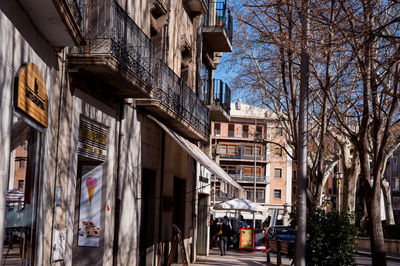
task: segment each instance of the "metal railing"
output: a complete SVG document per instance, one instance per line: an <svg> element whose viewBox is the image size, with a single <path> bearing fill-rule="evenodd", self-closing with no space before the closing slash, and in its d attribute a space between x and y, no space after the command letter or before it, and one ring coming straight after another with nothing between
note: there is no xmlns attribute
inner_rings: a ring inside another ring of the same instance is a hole
<svg viewBox="0 0 400 266"><path fill-rule="evenodd" d="M211 26L220 27L224 29L231 44L232 43L233 29L233 19L229 9L226 4L226 0L222 1L210 1L208 6L209 6L208 12L205 16L204 22L204 26L209 27Z"/></svg>
<svg viewBox="0 0 400 266"><path fill-rule="evenodd" d="M86 45L77 49L73 49L72 52L91 54L110 54L114 57L122 64L137 75L141 79L149 85L153 85L155 80L155 68L156 58L155 47L151 41L135 22L131 19L126 11L114 0L110 1L94 0L90 1L86 0L76 0L81 9L82 19L82 31L87 43Z"/></svg>
<svg viewBox="0 0 400 266"><path fill-rule="evenodd" d="M231 91L230 87L220 79L213 79L211 83L211 89L210 87L210 83L208 80L204 79L202 81L202 96L204 99L204 103L207 104L220 105L229 115L230 113ZM211 99L211 90L213 90L213 96Z"/></svg>
<svg viewBox="0 0 400 266"><path fill-rule="evenodd" d="M197 128L205 135L209 135L209 111L207 107L183 80L177 76L173 70L169 68L167 64L160 60L159 60L157 65L158 79L158 84L155 95L158 99L187 120Z"/></svg>
<svg viewBox="0 0 400 266"><path fill-rule="evenodd" d="M228 174L236 181L249 181L253 182L254 180L254 175L246 175L238 173L239 174ZM265 180L264 176L257 176L256 179L257 182L264 182Z"/></svg>
<svg viewBox="0 0 400 266"><path fill-rule="evenodd" d="M82 13L81 13L83 9L83 0L67 0L67 3L70 9L71 9L71 14L72 12L74 19L75 17L76 22L78 25L82 25Z"/></svg>

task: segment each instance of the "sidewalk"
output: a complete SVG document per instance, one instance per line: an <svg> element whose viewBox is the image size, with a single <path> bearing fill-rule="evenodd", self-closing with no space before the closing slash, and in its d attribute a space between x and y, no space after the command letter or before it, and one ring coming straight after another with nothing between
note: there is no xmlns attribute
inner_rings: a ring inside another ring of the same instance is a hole
<svg viewBox="0 0 400 266"><path fill-rule="evenodd" d="M228 250L226 256L220 256L220 253L218 249L214 248L214 249L210 250L210 256L207 257L203 256L198 256L197 261L194 265L200 265L207 266L205 265L214 266L218 266L227 265L231 266L240 265L249 265L253 266L266 265L276 265L276 255L271 253L271 263L269 264L266 263L267 259L265 253L258 251L254 253L248 251ZM288 266L290 263L289 259L283 256L282 257L282 265Z"/></svg>

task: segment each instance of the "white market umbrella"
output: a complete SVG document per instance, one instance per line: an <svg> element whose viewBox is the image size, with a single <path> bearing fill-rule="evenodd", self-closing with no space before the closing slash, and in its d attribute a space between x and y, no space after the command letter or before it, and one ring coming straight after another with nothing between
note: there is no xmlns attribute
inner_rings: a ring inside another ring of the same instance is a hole
<svg viewBox="0 0 400 266"><path fill-rule="evenodd" d="M267 211L266 207L263 206L246 199L240 198L236 198L234 199L219 203L213 206L214 211L215 210L234 210L250 212L262 212Z"/></svg>

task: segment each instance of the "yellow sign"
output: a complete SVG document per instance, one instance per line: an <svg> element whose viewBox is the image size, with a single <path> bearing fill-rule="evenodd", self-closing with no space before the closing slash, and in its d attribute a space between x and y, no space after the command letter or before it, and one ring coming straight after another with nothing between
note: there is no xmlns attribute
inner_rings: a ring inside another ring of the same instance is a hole
<svg viewBox="0 0 400 266"><path fill-rule="evenodd" d="M253 249L253 229L249 228L241 228L240 231L240 249Z"/></svg>
<svg viewBox="0 0 400 266"><path fill-rule="evenodd" d="M43 77L39 69L34 63L28 63L19 69L19 73L17 77L17 100L16 107L18 108L45 127L49 126L48 125L48 100L46 88Z"/></svg>

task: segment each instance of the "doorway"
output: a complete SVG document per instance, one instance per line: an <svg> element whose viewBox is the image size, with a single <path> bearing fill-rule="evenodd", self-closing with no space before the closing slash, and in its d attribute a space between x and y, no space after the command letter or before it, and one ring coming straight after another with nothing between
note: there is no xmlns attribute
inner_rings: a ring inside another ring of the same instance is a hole
<svg viewBox="0 0 400 266"><path fill-rule="evenodd" d="M140 238L139 248L140 256L140 265L143 266L148 265L152 265L153 255L152 253L155 242L154 239L154 234L155 204L156 190L155 192L156 182L156 171L151 170L147 169L143 169L142 176L141 197L141 215Z"/></svg>

